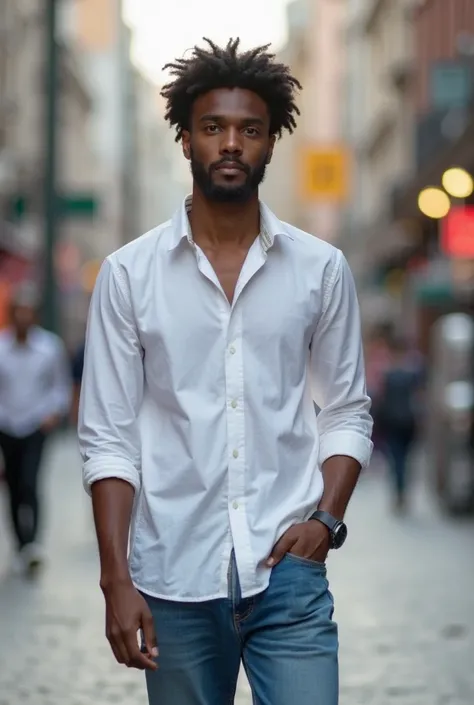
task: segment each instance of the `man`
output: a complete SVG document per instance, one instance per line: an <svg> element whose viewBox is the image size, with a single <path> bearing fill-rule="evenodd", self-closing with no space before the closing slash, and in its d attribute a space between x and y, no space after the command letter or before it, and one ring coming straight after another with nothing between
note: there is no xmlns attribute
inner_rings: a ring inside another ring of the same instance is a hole
<svg viewBox="0 0 474 705"><path fill-rule="evenodd" d="M262 47L240 54L238 40L221 49L208 40L208 49L196 48L189 57L169 66L175 79L163 88L169 123L174 126L193 175L193 194L172 219L108 257L100 272L91 304L80 411L80 441L84 464L84 483L92 495L101 562L101 586L105 596L107 635L117 662L146 670L150 705L226 705L233 702L240 662L243 661L257 705L335 705L338 698L337 634L325 565L328 550L342 545L346 531L342 519L362 466L368 463L371 451L371 420L365 386L358 308L352 277L339 250L279 220L258 198L258 188L271 158L276 137L295 126L297 80ZM322 410L316 422L313 398ZM126 549L132 516L129 562ZM142 648L137 647L137 630L142 632Z"/></svg>
<svg viewBox="0 0 474 705"><path fill-rule="evenodd" d="M408 461L415 442L423 411L421 400L421 394L423 373L420 358L413 352L402 338L392 336L389 343L391 357L381 381L379 408L379 416L385 440L391 474L394 501L393 505L396 512L404 512L407 507L407 495L409 488Z"/></svg>
<svg viewBox="0 0 474 705"><path fill-rule="evenodd" d="M58 337L36 325L38 300L35 288L29 284L23 284L13 295L10 312L10 326L0 333L0 449L4 457L5 478L9 494L11 519L18 550L18 568L30 572L38 568L41 562L41 553L36 541L40 516L38 489L38 480L45 440L58 425L70 406L70 380L67 357L63 343Z"/></svg>

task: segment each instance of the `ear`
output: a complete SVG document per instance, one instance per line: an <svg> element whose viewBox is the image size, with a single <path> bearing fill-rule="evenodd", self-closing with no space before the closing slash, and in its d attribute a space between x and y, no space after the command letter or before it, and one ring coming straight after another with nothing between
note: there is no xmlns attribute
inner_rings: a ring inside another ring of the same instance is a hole
<svg viewBox="0 0 474 705"><path fill-rule="evenodd" d="M188 161L191 159L191 151L190 136L190 132L186 130L183 130L182 137L182 148L184 156Z"/></svg>
<svg viewBox="0 0 474 705"><path fill-rule="evenodd" d="M268 151L267 155L266 164L269 164L271 161L276 140L276 136L274 135L273 134L270 138L270 142Z"/></svg>

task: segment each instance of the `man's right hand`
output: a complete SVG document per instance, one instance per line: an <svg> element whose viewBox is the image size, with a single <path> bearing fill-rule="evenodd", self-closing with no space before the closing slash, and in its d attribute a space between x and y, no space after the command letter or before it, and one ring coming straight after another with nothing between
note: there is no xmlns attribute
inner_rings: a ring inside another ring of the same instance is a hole
<svg viewBox="0 0 474 705"><path fill-rule="evenodd" d="M155 660L158 655L157 645L152 614L144 598L137 590L130 580L123 583L113 583L102 587L106 604L106 635L117 662L132 668L154 670L158 667ZM143 631L145 652L140 649L137 638L137 634L139 630Z"/></svg>

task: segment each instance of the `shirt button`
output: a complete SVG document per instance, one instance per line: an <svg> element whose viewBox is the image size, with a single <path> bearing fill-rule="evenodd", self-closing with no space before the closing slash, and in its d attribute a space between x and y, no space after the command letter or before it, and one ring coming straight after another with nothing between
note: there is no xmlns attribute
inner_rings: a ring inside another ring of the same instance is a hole
<svg viewBox="0 0 474 705"><path fill-rule="evenodd" d="M237 408L237 404L238 406L237 400L233 399L235 400L232 400L231 405L233 409Z"/></svg>
<svg viewBox="0 0 474 705"><path fill-rule="evenodd" d="M230 354L235 354L236 350L234 346L231 346L229 349Z"/></svg>
<svg viewBox="0 0 474 705"><path fill-rule="evenodd" d="M234 458L238 458L239 454L238 450L234 449L233 452L233 456Z"/></svg>
<svg viewBox="0 0 474 705"><path fill-rule="evenodd" d="M237 501L234 501L232 505L235 510L237 510L239 507L239 505Z"/></svg>

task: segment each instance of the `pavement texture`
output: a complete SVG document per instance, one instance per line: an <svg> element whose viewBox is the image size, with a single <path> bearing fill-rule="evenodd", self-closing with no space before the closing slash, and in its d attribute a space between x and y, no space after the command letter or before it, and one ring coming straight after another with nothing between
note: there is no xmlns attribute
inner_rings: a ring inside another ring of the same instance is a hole
<svg viewBox="0 0 474 705"><path fill-rule="evenodd" d="M329 558L328 575L336 603L335 618L339 624L341 647L341 705L474 705L474 523L443 518L430 501L421 478L415 485L412 509L405 518L392 515L384 476L369 472L360 482L347 516L350 534L346 547ZM44 541L49 560L46 571L33 583L10 574L9 567L11 555L4 501L0 507L0 705L147 705L143 675L116 665L105 639L103 602L98 586L98 565L89 499L82 490L78 457L73 437L66 436L50 445L46 458L44 477L45 517ZM247 683L242 676L235 705L250 705L251 698Z"/></svg>

